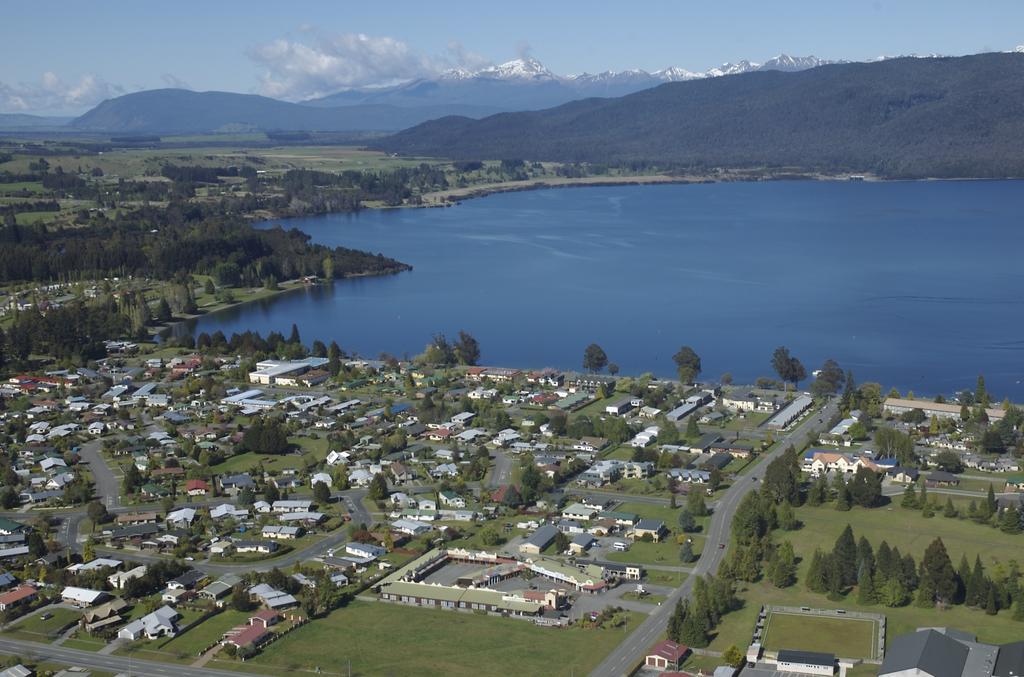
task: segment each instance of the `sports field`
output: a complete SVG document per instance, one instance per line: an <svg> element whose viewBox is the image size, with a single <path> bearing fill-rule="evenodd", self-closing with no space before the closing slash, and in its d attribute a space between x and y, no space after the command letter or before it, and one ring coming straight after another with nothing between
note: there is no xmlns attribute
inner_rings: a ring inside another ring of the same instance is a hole
<svg viewBox="0 0 1024 677"><path fill-rule="evenodd" d="M831 653L844 658L872 658L876 655L878 628L875 619L849 618L778 612L769 613L762 644L766 650L787 649Z"/></svg>

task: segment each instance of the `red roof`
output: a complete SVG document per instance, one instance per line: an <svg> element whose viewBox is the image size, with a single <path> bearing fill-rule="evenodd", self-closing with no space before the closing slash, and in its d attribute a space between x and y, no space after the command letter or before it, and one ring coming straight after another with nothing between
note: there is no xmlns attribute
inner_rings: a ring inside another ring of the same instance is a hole
<svg viewBox="0 0 1024 677"><path fill-rule="evenodd" d="M684 645L668 640L664 640L652 646L647 655L652 655L661 657L673 663L677 663L689 652L689 648Z"/></svg>
<svg viewBox="0 0 1024 677"><path fill-rule="evenodd" d="M234 644L239 647L243 647L257 644L263 639L271 633L262 627L250 625L245 627L241 631L226 640Z"/></svg>
<svg viewBox="0 0 1024 677"><path fill-rule="evenodd" d="M203 480L199 479L191 479L186 482L186 491L200 490L205 491L209 491L210 487L209 487L208 483Z"/></svg>
<svg viewBox="0 0 1024 677"><path fill-rule="evenodd" d="M250 616L250 624L253 619L257 619L265 621L274 621L280 618L280 614L274 610L268 609L264 609L255 613Z"/></svg>
<svg viewBox="0 0 1024 677"><path fill-rule="evenodd" d="M0 595L0 604L7 605L12 605L36 595L37 591L35 587L26 584Z"/></svg>

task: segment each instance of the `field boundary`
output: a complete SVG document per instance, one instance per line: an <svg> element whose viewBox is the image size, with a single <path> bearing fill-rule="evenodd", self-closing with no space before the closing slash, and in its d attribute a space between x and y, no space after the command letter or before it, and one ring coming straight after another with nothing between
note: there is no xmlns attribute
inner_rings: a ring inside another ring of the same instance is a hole
<svg viewBox="0 0 1024 677"><path fill-rule="evenodd" d="M767 639L772 617L776 615L791 616L800 616L870 622L874 630L871 636L871 656L843 656L838 658L846 658L854 660L862 660L867 663L880 664L884 656L886 625L886 617L882 614L877 614L837 609L816 609L805 607L771 606L762 606L761 614L759 615L757 632L760 636L762 644Z"/></svg>

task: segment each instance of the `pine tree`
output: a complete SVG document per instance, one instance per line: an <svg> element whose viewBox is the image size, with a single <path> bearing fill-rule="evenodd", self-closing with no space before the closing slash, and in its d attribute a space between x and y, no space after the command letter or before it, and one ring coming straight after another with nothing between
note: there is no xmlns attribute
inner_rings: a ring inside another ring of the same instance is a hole
<svg viewBox="0 0 1024 677"><path fill-rule="evenodd" d="M778 588L784 588L793 585L796 580L796 560L792 545L789 541L784 541L775 549L768 567L768 576L774 586Z"/></svg>
<svg viewBox="0 0 1024 677"><path fill-rule="evenodd" d="M909 596L904 584L897 578L895 577L885 582L880 592L880 601L888 607L900 607L907 603Z"/></svg>
<svg viewBox="0 0 1024 677"><path fill-rule="evenodd" d="M933 518L935 513L933 504L929 502L924 504L921 511L922 517L927 518Z"/></svg>
<svg viewBox="0 0 1024 677"><path fill-rule="evenodd" d="M957 515L957 511L951 499L947 497L947 500L943 512L944 517L951 518L955 518Z"/></svg>
<svg viewBox="0 0 1024 677"><path fill-rule="evenodd" d="M1021 517L1017 507L1010 505L1003 510L1000 519L1000 529L1005 533L1012 534L1016 534L1020 533L1020 525Z"/></svg>
<svg viewBox="0 0 1024 677"><path fill-rule="evenodd" d="M779 528L785 531L792 531L798 528L799 524L792 506L789 502L783 501L778 507L777 512Z"/></svg>
<svg viewBox="0 0 1024 677"><path fill-rule="evenodd" d="M887 580L894 577L896 566L892 551L884 539L879 545L876 556L876 572L881 580Z"/></svg>
<svg viewBox="0 0 1024 677"><path fill-rule="evenodd" d="M985 607L985 613L988 615L996 615L999 609L996 598L995 585L989 583Z"/></svg>
<svg viewBox="0 0 1024 677"><path fill-rule="evenodd" d="M869 541L862 535L857 543L857 560L858 572L862 567L866 567L869 572L874 574L876 565L875 555L872 547Z"/></svg>
<svg viewBox="0 0 1024 677"><path fill-rule="evenodd" d="M839 557L833 555L828 558L826 570L826 584L829 598L833 600L839 599L846 588L844 581L844 567Z"/></svg>
<svg viewBox="0 0 1024 677"><path fill-rule="evenodd" d="M828 487L824 476L819 476L811 485L808 490L807 499L808 506L819 506L826 502L828 497Z"/></svg>
<svg viewBox="0 0 1024 677"><path fill-rule="evenodd" d="M918 501L915 489L914 484L908 484L904 492L901 502L901 507L911 509L916 509L918 506Z"/></svg>
<svg viewBox="0 0 1024 677"><path fill-rule="evenodd" d="M835 507L836 511L849 511L852 506L852 499L849 487L846 483L843 483L838 486Z"/></svg>
<svg viewBox="0 0 1024 677"><path fill-rule="evenodd" d="M874 579L869 569L866 566L861 568L857 583L858 587L857 600L859 604L866 605L874 604L877 600Z"/></svg>
<svg viewBox="0 0 1024 677"><path fill-rule="evenodd" d="M690 491L687 496L687 502L686 509L695 517L707 516L709 511L705 502L704 497L700 491Z"/></svg>
<svg viewBox="0 0 1024 677"><path fill-rule="evenodd" d="M969 571L967 579L964 582L965 589L964 594L964 604L971 607L978 607L984 601L982 596L985 579L984 571L980 556L976 556L976 559L973 570Z"/></svg>
<svg viewBox="0 0 1024 677"><path fill-rule="evenodd" d="M680 642L688 646L698 648L702 648L707 646L709 642L708 633L709 628L706 627L706 620L700 617L700 613L694 613L688 609L683 619L680 630Z"/></svg>
<svg viewBox="0 0 1024 677"><path fill-rule="evenodd" d="M1013 606L1013 612L1012 616L1013 620L1021 622L1024 621L1024 597L1019 597Z"/></svg>
<svg viewBox="0 0 1024 677"><path fill-rule="evenodd" d="M921 485L921 489L919 493L918 500L918 505L922 507L928 503L927 483Z"/></svg>
<svg viewBox="0 0 1024 677"><path fill-rule="evenodd" d="M723 661L728 665L734 668L742 667L746 661L745 656L741 650L735 645L730 645L725 651L722 656Z"/></svg>
<svg viewBox="0 0 1024 677"><path fill-rule="evenodd" d="M688 419L687 425L685 431L685 437L691 440L696 440L702 435L695 416L691 415Z"/></svg>
<svg viewBox="0 0 1024 677"><path fill-rule="evenodd" d="M942 605L951 603L956 595L957 589L956 575L941 538L936 538L926 549L921 562L919 588L925 589L926 594L930 593L935 601Z"/></svg>
<svg viewBox="0 0 1024 677"><path fill-rule="evenodd" d="M993 485L989 482L985 505L986 507L986 514L985 519L988 519L995 515L998 509L998 504L995 497Z"/></svg>
<svg viewBox="0 0 1024 677"><path fill-rule="evenodd" d="M682 620L685 614L685 609L681 598L677 600L675 608L672 614L669 618L667 626L667 635L670 640L678 643L680 639Z"/></svg>
<svg viewBox="0 0 1024 677"><path fill-rule="evenodd" d="M685 564L693 562L695 558L692 546L690 539L688 539L680 546L679 557L681 563Z"/></svg>
<svg viewBox="0 0 1024 677"><path fill-rule="evenodd" d="M841 573L840 582L842 587L851 586L856 583L858 566L857 555L857 548L852 529L848 524L836 541L833 550L833 556L838 565L838 569Z"/></svg>
<svg viewBox="0 0 1024 677"><path fill-rule="evenodd" d="M813 592L822 593L826 591L825 557L819 549L815 549L805 577L805 584L807 588Z"/></svg>

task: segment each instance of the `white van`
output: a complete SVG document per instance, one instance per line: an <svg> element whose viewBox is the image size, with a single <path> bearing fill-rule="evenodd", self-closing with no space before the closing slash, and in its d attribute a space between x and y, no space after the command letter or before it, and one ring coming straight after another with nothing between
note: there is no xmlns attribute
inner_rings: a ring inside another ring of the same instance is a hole
<svg viewBox="0 0 1024 677"><path fill-rule="evenodd" d="M625 542L618 541L613 543L613 549L620 552L626 552L629 548L629 544Z"/></svg>

